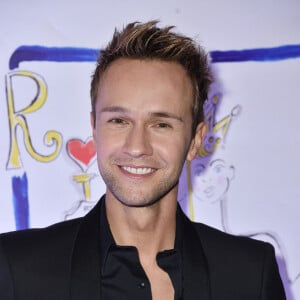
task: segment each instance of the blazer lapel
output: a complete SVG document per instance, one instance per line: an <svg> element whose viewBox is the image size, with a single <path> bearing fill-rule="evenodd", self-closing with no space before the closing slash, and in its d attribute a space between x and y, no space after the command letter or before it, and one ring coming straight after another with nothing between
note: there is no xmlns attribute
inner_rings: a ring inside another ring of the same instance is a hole
<svg viewBox="0 0 300 300"><path fill-rule="evenodd" d="M100 258L99 249L100 235L99 231L100 225L100 202L83 218L78 233L77 238L75 241L71 264L72 266L71 275L70 292L72 300L100 300Z"/></svg>
<svg viewBox="0 0 300 300"><path fill-rule="evenodd" d="M201 242L191 222L182 213L183 217L182 218L183 238L182 242L183 242L183 281L183 300L194 300L196 299L207 300L211 299L210 286L209 275L208 270L207 261L204 254Z"/></svg>
<svg viewBox="0 0 300 300"><path fill-rule="evenodd" d="M92 211L83 218L78 231L77 237L74 243L74 248L71 260L72 269L71 271L70 294L72 300L99 300L101 296L100 259L100 211L102 198ZM192 224L180 210L180 219L182 230L182 243L183 275L184 285L183 296L183 300L193 300L197 299L206 300L211 300L209 277L207 262L203 250L201 242Z"/></svg>

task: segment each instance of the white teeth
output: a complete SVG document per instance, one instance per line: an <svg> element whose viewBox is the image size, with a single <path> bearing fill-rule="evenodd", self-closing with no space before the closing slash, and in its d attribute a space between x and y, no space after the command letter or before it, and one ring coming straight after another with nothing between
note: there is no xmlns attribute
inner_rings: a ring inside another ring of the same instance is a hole
<svg viewBox="0 0 300 300"><path fill-rule="evenodd" d="M135 174L141 175L148 174L154 171L152 168L138 168L128 167L122 166L122 170L123 169L130 173Z"/></svg>

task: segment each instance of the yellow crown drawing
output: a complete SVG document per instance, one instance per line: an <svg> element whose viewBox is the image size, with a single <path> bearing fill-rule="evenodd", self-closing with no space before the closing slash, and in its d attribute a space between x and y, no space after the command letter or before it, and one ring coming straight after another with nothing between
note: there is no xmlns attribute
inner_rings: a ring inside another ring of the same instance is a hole
<svg viewBox="0 0 300 300"><path fill-rule="evenodd" d="M211 96L205 101L204 106L204 120L206 124L207 128L207 132L205 136L204 141L198 153L198 157L204 157L210 155L220 146L221 142L225 140L229 127L233 118L237 116L241 110L240 104L233 107L230 113L219 121L218 122L215 120L216 116L216 112L219 105L221 98L221 93L216 93Z"/></svg>

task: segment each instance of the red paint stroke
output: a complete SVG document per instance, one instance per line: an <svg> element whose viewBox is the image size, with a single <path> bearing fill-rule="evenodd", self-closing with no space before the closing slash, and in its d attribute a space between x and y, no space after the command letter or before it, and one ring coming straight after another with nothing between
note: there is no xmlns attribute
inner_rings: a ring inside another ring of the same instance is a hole
<svg viewBox="0 0 300 300"><path fill-rule="evenodd" d="M79 139L72 139L67 142L67 151L70 157L77 163L81 166L83 165L87 167L93 162L96 155L96 152L92 138L90 137L87 141L83 141Z"/></svg>

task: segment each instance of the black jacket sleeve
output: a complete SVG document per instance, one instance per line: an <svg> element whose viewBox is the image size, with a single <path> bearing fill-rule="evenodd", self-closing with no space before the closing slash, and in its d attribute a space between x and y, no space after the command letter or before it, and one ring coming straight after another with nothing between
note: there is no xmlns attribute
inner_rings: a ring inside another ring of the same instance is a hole
<svg viewBox="0 0 300 300"><path fill-rule="evenodd" d="M0 291L1 299L6 300L12 300L14 299L13 294L13 284L10 270L8 261L7 260L3 247L1 239L0 240Z"/></svg>
<svg viewBox="0 0 300 300"><path fill-rule="evenodd" d="M275 258L274 248L270 245L266 244L265 258L264 263L264 267L262 281L262 292L261 299L264 300L285 300L286 298L282 282L279 273L278 267Z"/></svg>

